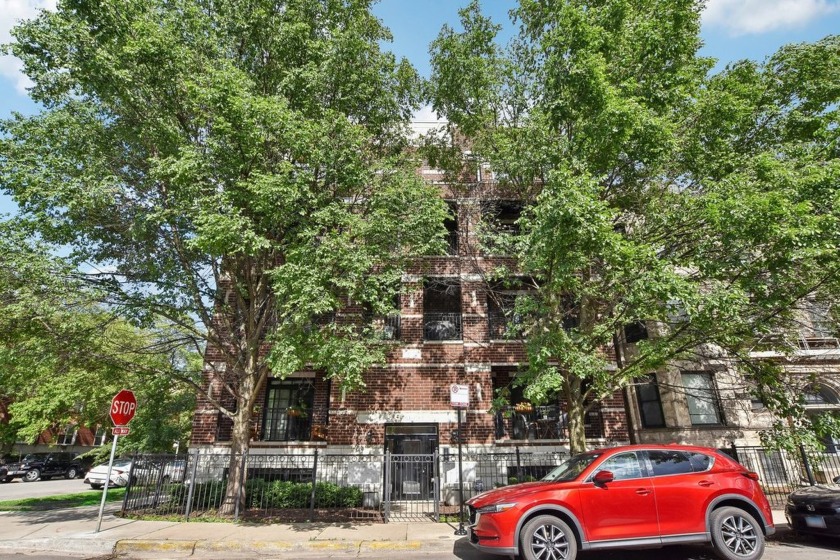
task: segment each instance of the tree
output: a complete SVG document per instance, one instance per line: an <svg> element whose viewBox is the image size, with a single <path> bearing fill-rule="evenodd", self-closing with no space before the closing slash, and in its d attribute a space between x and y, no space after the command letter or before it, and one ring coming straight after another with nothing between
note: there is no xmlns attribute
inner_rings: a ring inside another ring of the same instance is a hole
<svg viewBox="0 0 840 560"><path fill-rule="evenodd" d="M15 441L33 441L46 430L61 431L67 425L110 426L108 414L111 398L122 388L133 388L138 396L139 412L132 426L132 436L121 440L121 451L169 452L174 441L188 437L190 429L189 416L194 408L194 391L174 382L175 375L191 376L197 381L201 354L180 347L166 348L159 346L173 338L168 332L165 336L151 328L143 329L130 325L100 304L101 295L92 290L75 266L52 254L44 244L32 241L27 233L17 230L12 222L0 222L0 248L5 264L0 276L0 399L6 403L9 421L3 425L5 453Z"/></svg>
<svg viewBox="0 0 840 560"><path fill-rule="evenodd" d="M207 391L205 396L234 422L228 506L233 509L241 478L236 456L247 450L254 406L269 374L281 377L308 365L349 388L362 386L362 372L385 354L368 331L333 323L319 326L316 319L350 299L382 312L390 305L393 286L408 256L433 250L442 243L445 208L434 189L422 184L405 149L407 119L417 98L418 77L411 67L379 49L390 34L370 12L369 0L208 1L110 0L95 3L70 0L15 29L12 50L34 82L30 95L46 109L34 117L16 116L2 125L0 181L44 239L70 246L75 257L98 264L100 284L121 314L142 324L171 325L222 353L225 367L223 395Z"/></svg>
<svg viewBox="0 0 840 560"><path fill-rule="evenodd" d="M490 277L515 273L533 279L532 295L517 302L529 363L520 380L536 402L559 392L569 404L572 450L584 450L583 414L597 401L674 361L716 357L746 363L759 387L770 387L779 369L751 360L748 350L759 336L790 325L796 304L837 275L838 215L832 202L837 195L837 159L838 39L833 36L815 44L786 47L763 64L741 61L712 76L712 61L698 57L701 2L644 0L538 2L523 0L513 12L520 32L506 49L494 43L498 27L482 14L476 2L461 12L462 33L445 26L432 48L433 75L426 89L434 107L449 123L461 145L432 138L430 154L463 165L454 155L467 142L474 158L488 163L503 179L501 187L527 204L518 223L520 233L507 247L516 264L499 268ZM624 344L624 327L644 323L652 336L632 345ZM616 347L616 364L603 349Z"/></svg>

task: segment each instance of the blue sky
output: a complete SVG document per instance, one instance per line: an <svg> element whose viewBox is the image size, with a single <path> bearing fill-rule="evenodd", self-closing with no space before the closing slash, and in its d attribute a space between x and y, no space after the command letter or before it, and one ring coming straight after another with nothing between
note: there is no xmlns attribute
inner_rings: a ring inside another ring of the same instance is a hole
<svg viewBox="0 0 840 560"><path fill-rule="evenodd" d="M774 52L783 44L817 40L829 34L840 32L840 0L708 0L703 19L702 36L705 44L701 53L719 60L719 66L743 58L762 60ZM429 74L428 46L445 23L458 27L458 10L470 0L380 0L373 10L393 32L394 40L390 47L396 55L408 58L423 75ZM26 95L27 80L20 74L18 62L10 57L0 57L0 118L6 118L14 111L29 113L37 111L37 107ZM16 21L32 16L38 8L53 8L56 0L0 0L0 44L10 40L9 30ZM507 25L502 36L508 36L513 32L506 13L517 3L512 0L481 0L484 11L499 23ZM4 195L0 194L0 214L14 212L14 204ZM434 118L427 112L420 112L418 120Z"/></svg>

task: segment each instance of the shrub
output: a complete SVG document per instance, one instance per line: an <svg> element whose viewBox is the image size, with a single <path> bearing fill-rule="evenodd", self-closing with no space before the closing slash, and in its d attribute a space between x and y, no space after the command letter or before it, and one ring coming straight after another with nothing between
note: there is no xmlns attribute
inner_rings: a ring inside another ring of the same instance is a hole
<svg viewBox="0 0 840 560"><path fill-rule="evenodd" d="M200 483L196 484L193 490L191 510L203 510L217 508L221 505L226 487L226 481L213 481L212 482ZM169 495L171 503L179 505L186 504L189 494L189 485L173 485L170 491Z"/></svg>
<svg viewBox="0 0 840 560"><path fill-rule="evenodd" d="M285 481L274 481L268 482L260 479L256 479L246 484L246 503L251 507L257 507L275 509L309 508L312 491L312 483L300 483ZM362 491L355 487L341 487L335 484L326 482L320 482L315 484L315 503L317 507L325 508L340 507L357 507L361 506L363 499Z"/></svg>
<svg viewBox="0 0 840 560"><path fill-rule="evenodd" d="M310 507L312 484L286 481L267 481L263 479L251 479L245 483L246 507L272 509L306 509ZM327 482L320 482L315 484L315 507L324 508L361 507L363 500L362 489L355 487L343 487ZM225 480L195 484L191 509L196 511L217 508L221 505L226 487ZM187 485L173 486L170 496L171 503L180 504L186 503L189 489Z"/></svg>
<svg viewBox="0 0 840 560"><path fill-rule="evenodd" d="M315 492L316 496L316 506L325 508L332 507L358 507L362 505L363 499L363 494L361 489L357 487L342 487L331 483L321 482L316 484Z"/></svg>

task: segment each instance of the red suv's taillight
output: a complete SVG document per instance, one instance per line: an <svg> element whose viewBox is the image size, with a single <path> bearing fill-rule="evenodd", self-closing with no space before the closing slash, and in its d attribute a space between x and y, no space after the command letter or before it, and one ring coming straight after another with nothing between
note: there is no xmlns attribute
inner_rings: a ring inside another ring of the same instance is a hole
<svg viewBox="0 0 840 560"><path fill-rule="evenodd" d="M755 481L759 481L759 476L756 472L750 471L747 471L740 473L744 476L750 479Z"/></svg>

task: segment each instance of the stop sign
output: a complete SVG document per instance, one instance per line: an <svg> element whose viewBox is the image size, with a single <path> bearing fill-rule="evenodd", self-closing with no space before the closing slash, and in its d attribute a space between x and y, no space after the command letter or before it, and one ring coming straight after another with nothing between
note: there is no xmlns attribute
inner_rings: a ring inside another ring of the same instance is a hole
<svg viewBox="0 0 840 560"><path fill-rule="evenodd" d="M118 394L113 397L109 414L115 426L125 426L131 421L135 413L137 405L135 397L133 392L129 390L123 389Z"/></svg>

